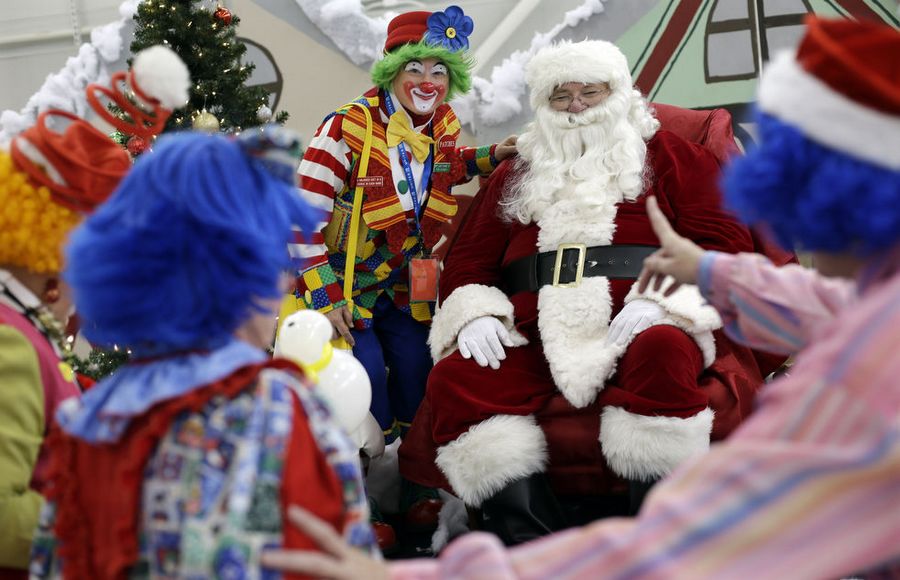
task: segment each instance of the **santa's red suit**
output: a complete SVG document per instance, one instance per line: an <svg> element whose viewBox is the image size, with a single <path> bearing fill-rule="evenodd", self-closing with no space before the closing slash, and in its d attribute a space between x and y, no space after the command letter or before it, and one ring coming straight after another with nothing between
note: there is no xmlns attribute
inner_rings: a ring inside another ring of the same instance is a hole
<svg viewBox="0 0 900 580"><path fill-rule="evenodd" d="M678 233L707 248L731 253L754 250L749 232L721 208L717 162L708 151L664 130L648 140L646 160L652 184L636 200L584 207L575 200L556 201L527 225L501 217L501 202L526 166L520 159L502 163L476 201L445 263L441 289L442 301L429 338L436 364L429 379L425 400L400 450L400 471L405 477L425 485L446 487L474 507L513 481L546 470L557 493L600 494L618 490L623 479L654 480L666 474L686 458L707 449L710 439L724 438L749 412L754 392L763 381L751 351L729 341L719 330L721 322L716 312L704 302L694 286L684 286L669 297L652 291L643 296L661 304L667 316L620 346L605 344L609 323L626 303L636 298L635 280L585 277L577 287L542 286L539 291L504 292L504 270L510 263L536 252L554 251L563 243L581 243L589 247L628 244L658 246L645 211L646 196L653 194ZM456 351L458 333L468 322L487 314L500 319L516 341L497 370L479 366Z"/></svg>

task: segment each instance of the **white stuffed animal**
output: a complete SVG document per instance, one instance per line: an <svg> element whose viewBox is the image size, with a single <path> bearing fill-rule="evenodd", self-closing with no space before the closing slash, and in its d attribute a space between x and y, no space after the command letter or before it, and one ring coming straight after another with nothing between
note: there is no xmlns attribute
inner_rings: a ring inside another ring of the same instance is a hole
<svg viewBox="0 0 900 580"><path fill-rule="evenodd" d="M368 457L374 458L384 454L384 442L382 430L369 411L371 400L371 385L364 367L349 351L332 348L330 341L332 334L332 326L325 316L313 310L300 310L290 315L282 322L275 348L275 355L295 361L310 373L317 386L317 392L328 404L335 418Z"/></svg>

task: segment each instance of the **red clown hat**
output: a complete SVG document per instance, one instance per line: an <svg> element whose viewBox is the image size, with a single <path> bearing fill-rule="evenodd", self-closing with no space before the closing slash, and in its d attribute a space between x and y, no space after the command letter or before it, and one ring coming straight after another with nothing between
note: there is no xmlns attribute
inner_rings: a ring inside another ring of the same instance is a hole
<svg viewBox="0 0 900 580"><path fill-rule="evenodd" d="M425 11L414 11L397 15L389 24L384 49L385 53L397 47L407 43L415 43L421 41L428 29L427 22L432 13Z"/></svg>
<svg viewBox="0 0 900 580"><path fill-rule="evenodd" d="M10 153L15 163L35 184L45 186L50 190L54 202L75 211L90 212L109 197L132 165L129 154L105 134L80 117L62 110L50 109L39 116L35 125L15 137L11 144ZM86 92L88 102L98 115L123 132L149 139L162 132L171 110L187 102L190 81L187 67L171 49L161 46L153 46L136 55L132 71L113 74L109 86L96 83L88 85ZM97 93L105 95L128 114L130 121L125 121L112 114L104 102L97 98Z"/></svg>
<svg viewBox="0 0 900 580"><path fill-rule="evenodd" d="M758 102L761 110L800 130L811 139L830 148L892 170L900 170L900 31L878 22L822 19L810 16L806 21L808 29L803 41L794 53L782 53L764 70L760 83Z"/></svg>

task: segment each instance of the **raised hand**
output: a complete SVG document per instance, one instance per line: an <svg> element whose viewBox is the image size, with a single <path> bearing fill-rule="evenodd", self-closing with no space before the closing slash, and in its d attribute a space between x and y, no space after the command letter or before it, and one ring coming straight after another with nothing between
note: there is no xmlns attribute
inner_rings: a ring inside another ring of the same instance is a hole
<svg viewBox="0 0 900 580"><path fill-rule="evenodd" d="M689 239L683 237L676 233L658 206L656 198L652 196L647 199L646 208L652 227L660 242L661 248L645 259L638 283L638 291L643 293L652 282L655 292L660 289L666 276L670 276L675 280L664 292L665 297L671 295L683 284L696 284L700 263L704 250Z"/></svg>

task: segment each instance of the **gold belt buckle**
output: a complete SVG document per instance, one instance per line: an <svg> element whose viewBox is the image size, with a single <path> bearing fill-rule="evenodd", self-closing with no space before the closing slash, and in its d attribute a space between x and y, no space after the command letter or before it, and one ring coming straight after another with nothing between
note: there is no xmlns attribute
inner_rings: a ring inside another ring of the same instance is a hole
<svg viewBox="0 0 900 580"><path fill-rule="evenodd" d="M586 244L564 243L559 245L556 251L555 264L553 274L552 286L565 288L578 287L582 280L586 257ZM575 280L567 283L560 283L559 280L563 257L565 250L578 250L578 259Z"/></svg>

